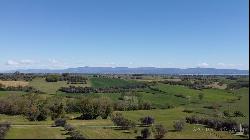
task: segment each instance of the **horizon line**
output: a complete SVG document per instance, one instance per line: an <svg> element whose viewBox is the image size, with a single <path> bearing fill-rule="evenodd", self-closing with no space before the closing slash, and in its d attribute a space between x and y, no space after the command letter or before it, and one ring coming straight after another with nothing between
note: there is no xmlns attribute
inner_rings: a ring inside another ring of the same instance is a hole
<svg viewBox="0 0 250 140"><path fill-rule="evenodd" d="M223 68L207 67L188 67L184 68L176 67L161 67L145 66L135 67L119 66L114 67L110 66L79 66L77 67L73 67L57 68L26 68L12 69L0 70L0 72L14 71L25 70L62 70L74 68L127 68L131 69L142 68L148 68L165 69L189 69L196 68L205 69L209 69L226 70L245 70L249 71L249 69L245 69L231 68Z"/></svg>

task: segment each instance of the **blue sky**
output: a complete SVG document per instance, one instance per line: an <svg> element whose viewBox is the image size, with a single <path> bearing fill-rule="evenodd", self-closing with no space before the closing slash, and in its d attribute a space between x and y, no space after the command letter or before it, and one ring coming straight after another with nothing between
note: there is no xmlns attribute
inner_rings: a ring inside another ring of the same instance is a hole
<svg viewBox="0 0 250 140"><path fill-rule="evenodd" d="M53 69L70 67L87 66L110 66L115 67L119 66L136 67L148 66L161 67L176 67L180 68L195 67L231 68L248 69L249 65L249 46L249 35L248 0L0 0L0 70L27 68L49 68Z"/></svg>

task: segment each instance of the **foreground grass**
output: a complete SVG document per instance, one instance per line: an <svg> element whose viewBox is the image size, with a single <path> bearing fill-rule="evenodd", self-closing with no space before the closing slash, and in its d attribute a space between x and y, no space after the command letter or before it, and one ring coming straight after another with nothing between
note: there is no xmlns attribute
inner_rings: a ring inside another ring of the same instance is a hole
<svg viewBox="0 0 250 140"><path fill-rule="evenodd" d="M28 92L16 91L0 91L0 97L4 97L5 96L17 94L18 95L22 94L26 94Z"/></svg>
<svg viewBox="0 0 250 140"><path fill-rule="evenodd" d="M67 132L63 131L63 128L61 128L48 126L28 125L25 126L21 125L17 125L19 126L12 125L10 129L5 138L6 139L35 139L33 138L40 139L64 139L68 136L67 135L63 135Z"/></svg>

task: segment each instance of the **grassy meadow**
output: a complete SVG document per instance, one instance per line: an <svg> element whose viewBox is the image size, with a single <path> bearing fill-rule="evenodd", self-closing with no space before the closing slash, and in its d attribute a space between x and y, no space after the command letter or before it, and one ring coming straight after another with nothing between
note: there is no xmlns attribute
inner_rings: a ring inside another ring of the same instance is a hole
<svg viewBox="0 0 250 140"><path fill-rule="evenodd" d="M190 87L179 85L171 85L158 82L165 79L161 77L145 76L145 79L135 80L127 78L121 78L93 77L89 76L86 84L69 84L65 81L50 82L46 82L45 78L35 78L31 81L27 82L19 81L0 81L4 85L28 85L45 93L38 95L46 98L56 96L66 99L72 98L72 100L84 97L96 98L103 97L108 97L114 102L118 101L125 96L133 96L138 100L152 103L153 109L149 110L117 111L112 112L115 113L122 113L124 117L135 122L138 126L140 117L150 116L155 119L155 124L162 124L167 128L168 132L164 138L169 139L180 139L184 138L193 139L231 139L244 138L225 131L216 131L212 129L208 129L205 126L185 123L185 126L183 130L179 132L174 129L173 125L175 121L184 120L186 116L196 115L208 117L216 117L218 112L222 113L223 111L228 110L232 113L235 111L241 111L246 117L234 117L235 120L240 123L249 123L249 88L241 88L236 90L230 91L220 87L216 88L216 86L212 88L199 90L188 88ZM49 117L46 121L29 121L24 115L8 115L0 114L0 122L11 122L11 127L4 139L30 139L34 138L45 139L65 139L69 136L63 127L53 127L54 123ZM92 139L134 139L139 136L141 131L144 127L140 126L129 130L120 130L116 128L110 118L106 119L86 120L78 120L73 118L79 117L81 113L66 113L67 123L77 128L77 129L85 138ZM141 82L151 82L155 80L157 81L155 85L151 86L152 89L148 88L126 93L93 93L87 94L69 93L65 93L57 90L61 87L69 87L70 85L86 87L102 88L115 87L120 87ZM13 95L22 96L29 93L21 91L0 91L0 98L4 98ZM206 108L206 106L212 106L217 104L219 107L215 109ZM227 84L234 82L229 80L221 79L220 80ZM183 111L188 109L193 111L190 114ZM203 95L203 99L199 99L199 94ZM154 138L152 134L149 138ZM179 79L175 81L181 81Z"/></svg>

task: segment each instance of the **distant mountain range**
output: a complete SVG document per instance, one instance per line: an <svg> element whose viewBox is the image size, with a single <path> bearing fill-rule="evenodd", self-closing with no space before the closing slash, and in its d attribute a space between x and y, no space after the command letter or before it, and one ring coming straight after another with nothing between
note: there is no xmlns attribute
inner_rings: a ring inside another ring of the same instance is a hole
<svg viewBox="0 0 250 140"><path fill-rule="evenodd" d="M99 74L175 74L186 75L184 74L201 75L249 75L249 70L228 69L205 68L189 68L185 69L175 68L166 68L146 67L131 68L125 67L114 67L116 68L108 67L91 67L85 66L87 67L82 67L72 68L52 70L53 69L22 69L10 71L6 71L6 73L11 73L17 71L24 73L80 73Z"/></svg>

